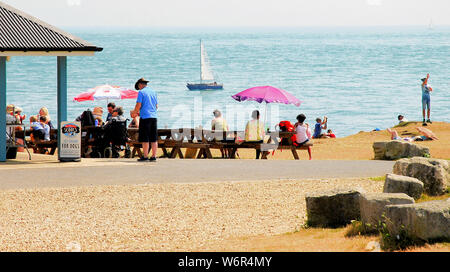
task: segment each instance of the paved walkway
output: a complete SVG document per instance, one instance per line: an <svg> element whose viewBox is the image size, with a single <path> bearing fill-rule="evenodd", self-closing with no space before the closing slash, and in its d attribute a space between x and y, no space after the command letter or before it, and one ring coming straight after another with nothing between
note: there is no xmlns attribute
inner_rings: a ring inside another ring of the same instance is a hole
<svg viewBox="0 0 450 272"><path fill-rule="evenodd" d="M154 183L185 183L235 181L244 181L290 179L309 179L373 177L382 176L392 171L394 162L386 161L354 161L344 160L340 161L326 160L320 161L258 160L179 160L159 159L156 163L146 162L142 163L129 159L84 159L79 163L58 163L54 161L48 162L26 163L12 163L0 164L0 190L47 187L66 187L100 185L116 185Z"/></svg>

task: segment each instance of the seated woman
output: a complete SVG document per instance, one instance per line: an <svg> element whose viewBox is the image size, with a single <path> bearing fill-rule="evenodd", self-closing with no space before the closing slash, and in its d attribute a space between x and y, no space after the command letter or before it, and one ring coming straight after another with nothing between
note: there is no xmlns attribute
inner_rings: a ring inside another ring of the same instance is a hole
<svg viewBox="0 0 450 272"><path fill-rule="evenodd" d="M264 126L264 124L259 120L260 116L260 111L256 110L252 112L252 120L251 120L246 124L245 135L245 140L246 142L257 143L263 143L265 135ZM259 159L261 153L261 149L257 149L256 152L256 159Z"/></svg>
<svg viewBox="0 0 450 272"><path fill-rule="evenodd" d="M55 129L54 125L52 124L48 109L46 107L42 107L39 111L39 117L41 116L45 116L47 121L46 120L46 124L51 128L49 129Z"/></svg>
<svg viewBox="0 0 450 272"><path fill-rule="evenodd" d="M296 133L297 142L297 146L302 146L309 142L311 138L311 131L308 124L307 123L305 124L304 122L306 118L305 114L301 114L297 116L297 121L298 121L294 126ZM312 155L311 148L309 145L308 150L309 156L309 160L312 160Z"/></svg>
<svg viewBox="0 0 450 272"><path fill-rule="evenodd" d="M112 113L112 116L109 122L108 120L106 123L107 124L113 120L121 122L123 122L127 120L123 115L123 108L120 106L119 106L115 108Z"/></svg>

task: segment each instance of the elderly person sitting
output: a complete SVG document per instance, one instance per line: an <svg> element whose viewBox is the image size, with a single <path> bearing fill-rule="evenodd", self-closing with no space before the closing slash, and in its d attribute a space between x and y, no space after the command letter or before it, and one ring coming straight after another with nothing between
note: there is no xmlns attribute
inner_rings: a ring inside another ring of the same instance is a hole
<svg viewBox="0 0 450 272"><path fill-rule="evenodd" d="M264 137L265 137L264 124L259 120L260 116L260 111L256 110L252 112L252 120L248 121L246 125L245 134L245 140L246 142L259 143L263 143ZM260 149L256 150L256 159L259 159L261 153Z"/></svg>

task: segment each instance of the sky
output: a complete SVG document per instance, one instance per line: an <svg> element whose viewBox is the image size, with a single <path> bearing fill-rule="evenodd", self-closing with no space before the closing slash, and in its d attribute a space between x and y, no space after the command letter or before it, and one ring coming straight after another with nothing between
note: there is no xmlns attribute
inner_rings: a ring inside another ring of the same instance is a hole
<svg viewBox="0 0 450 272"><path fill-rule="evenodd" d="M0 0L46 22L61 27L111 27L116 26L129 27L275 27L322 26L381 26L428 25L432 19L434 25L450 25L450 0L270 0L125 0L41 0L37 1L25 0Z"/></svg>

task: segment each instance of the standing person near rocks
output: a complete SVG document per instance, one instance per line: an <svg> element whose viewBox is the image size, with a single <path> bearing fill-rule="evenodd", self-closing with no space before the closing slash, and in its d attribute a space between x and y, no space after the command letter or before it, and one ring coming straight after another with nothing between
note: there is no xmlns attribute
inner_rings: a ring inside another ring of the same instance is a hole
<svg viewBox="0 0 450 272"><path fill-rule="evenodd" d="M139 142L142 142L143 152L144 152L143 156L137 161L156 161L156 154L158 146L157 137L158 136L157 129L157 114L158 104L156 92L147 86L148 81L141 77L135 84L135 89L139 91L138 97L137 99L135 108L133 112L140 115L139 128ZM150 147L151 142L151 148L152 154L151 158L148 158L149 151Z"/></svg>
<svg viewBox="0 0 450 272"><path fill-rule="evenodd" d="M427 74L427 77L422 79L422 108L423 122L423 126L427 126L427 123L432 123L430 119L430 99L431 101L430 95L432 88L428 85L428 81L430 76L431 75ZM427 119L425 122L425 111L427 108Z"/></svg>

